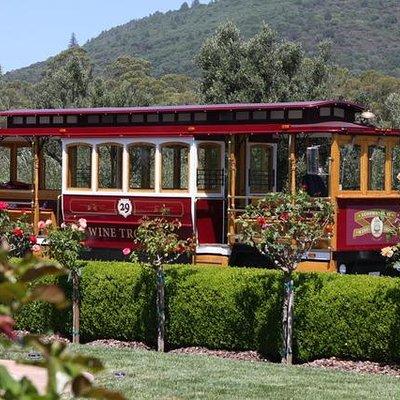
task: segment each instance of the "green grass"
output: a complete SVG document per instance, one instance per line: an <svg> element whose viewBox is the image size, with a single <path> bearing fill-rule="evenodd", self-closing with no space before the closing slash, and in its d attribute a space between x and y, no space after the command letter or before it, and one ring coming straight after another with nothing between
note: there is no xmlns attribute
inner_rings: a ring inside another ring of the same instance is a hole
<svg viewBox="0 0 400 400"><path fill-rule="evenodd" d="M85 354L97 357L105 363L106 370L96 377L96 384L122 393L129 399L162 399L166 400L193 399L275 399L283 400L292 399L308 400L379 399L400 399L400 379L392 377L351 373L344 373L300 366L286 367L278 364L255 362L226 360L213 357L191 355L159 354L153 351L120 350L97 347L80 346L74 348ZM15 349L0 351L0 358L22 358L27 352ZM124 371L128 375L120 381L113 376L115 371Z"/></svg>
<svg viewBox="0 0 400 400"><path fill-rule="evenodd" d="M312 400L319 399L329 400L334 399L400 399L400 380L396 378L352 373L343 373L299 366L287 367L276 364L227 360L212 357L189 355L158 354L153 352L84 347L84 352L102 359L108 369L96 378L97 384L122 392L129 399L292 399ZM116 380L112 374L116 371L124 371L128 374L124 380Z"/></svg>

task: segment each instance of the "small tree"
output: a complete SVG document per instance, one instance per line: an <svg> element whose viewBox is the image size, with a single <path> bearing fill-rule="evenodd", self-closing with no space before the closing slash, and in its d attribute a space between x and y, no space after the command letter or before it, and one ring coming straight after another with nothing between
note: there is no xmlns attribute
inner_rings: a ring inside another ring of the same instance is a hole
<svg viewBox="0 0 400 400"><path fill-rule="evenodd" d="M269 257L273 262L275 267L280 268L284 274L284 293L282 322L283 334L283 353L282 362L292 364L293 311L294 305L294 292L293 273L304 256L309 251L322 239L329 234L330 225L333 221L333 207L328 200L310 197L307 193L301 191L294 195L286 193L271 193L255 205L248 206L245 213L238 219L243 242L252 245L264 255Z"/></svg>
<svg viewBox="0 0 400 400"><path fill-rule="evenodd" d="M148 266L156 272L157 292L156 298L157 320L157 350L164 353L165 341L165 275L163 265L175 261L182 253L191 254L194 250L195 246L195 242L192 237L185 240L180 240L178 234L181 224L178 220L171 221L164 217L151 219L144 217L141 222L135 233L134 248L133 252L128 248L123 249L123 254L127 255L131 254L130 258L134 262L141 262L143 266Z"/></svg>
<svg viewBox="0 0 400 400"><path fill-rule="evenodd" d="M69 272L69 278L72 282L72 304L73 318L72 335L73 343L79 343L80 339L80 304L79 287L82 264L79 260L79 256L84 248L85 231L87 226L86 220L82 218L76 223L67 224L65 223L61 224L61 229L57 229L48 225L42 221L39 222L39 228L42 230L48 229L48 234L49 256L59 262Z"/></svg>
<svg viewBox="0 0 400 400"><path fill-rule="evenodd" d="M69 48L79 47L79 44L75 33L73 32L71 35L71 36L68 47Z"/></svg>

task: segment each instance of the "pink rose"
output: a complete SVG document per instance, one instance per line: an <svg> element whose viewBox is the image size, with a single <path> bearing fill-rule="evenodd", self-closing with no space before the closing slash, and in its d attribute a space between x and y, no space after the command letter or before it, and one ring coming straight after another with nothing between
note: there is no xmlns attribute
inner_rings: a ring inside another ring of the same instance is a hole
<svg viewBox="0 0 400 400"><path fill-rule="evenodd" d="M8 208L8 203L4 202L5 201L0 201L0 211L2 211Z"/></svg>
<svg viewBox="0 0 400 400"><path fill-rule="evenodd" d="M16 340L17 335L15 333L13 329L15 324L15 322L10 316L4 315L0 315L0 332L4 333L6 336L12 340Z"/></svg>
<svg viewBox="0 0 400 400"><path fill-rule="evenodd" d="M38 226L39 230L47 228L46 227L46 223L44 221L40 220L38 223Z"/></svg>
<svg viewBox="0 0 400 400"><path fill-rule="evenodd" d="M124 248L122 251L123 255L127 256L128 255L131 253L131 249L129 248Z"/></svg>
<svg viewBox="0 0 400 400"><path fill-rule="evenodd" d="M37 253L41 251L41 246L37 244L36 243L33 247L32 245L32 251L35 253Z"/></svg>
<svg viewBox="0 0 400 400"><path fill-rule="evenodd" d="M87 227L87 220L83 218L80 218L78 221L79 226L83 228L84 229L88 228Z"/></svg>

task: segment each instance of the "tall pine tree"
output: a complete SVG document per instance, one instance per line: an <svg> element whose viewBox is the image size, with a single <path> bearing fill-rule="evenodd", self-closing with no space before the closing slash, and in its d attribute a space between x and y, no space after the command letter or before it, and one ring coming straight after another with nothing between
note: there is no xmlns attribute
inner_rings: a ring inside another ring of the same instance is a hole
<svg viewBox="0 0 400 400"><path fill-rule="evenodd" d="M79 47L79 44L75 33L73 32L70 39L68 48L72 48Z"/></svg>

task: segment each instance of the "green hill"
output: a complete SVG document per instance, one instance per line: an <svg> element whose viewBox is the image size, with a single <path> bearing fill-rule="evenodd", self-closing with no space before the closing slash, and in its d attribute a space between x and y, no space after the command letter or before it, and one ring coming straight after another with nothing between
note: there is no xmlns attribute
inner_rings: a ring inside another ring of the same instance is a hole
<svg viewBox="0 0 400 400"><path fill-rule="evenodd" d="M128 54L142 57L151 61L157 74L176 72L194 76L198 74L193 60L205 38L212 34L219 24L229 19L236 23L246 38L258 32L261 23L266 22L287 39L300 41L308 52L312 52L319 41L329 38L333 43L333 50L337 63L347 67L356 72L369 69L375 69L391 75L400 76L400 2L396 0L218 0L206 5L196 2L189 8L186 3L179 10L162 13L158 12L148 17L132 21L104 32L84 45L95 64L98 73L104 65L119 56ZM44 62L7 73L7 78L34 81L39 79Z"/></svg>

